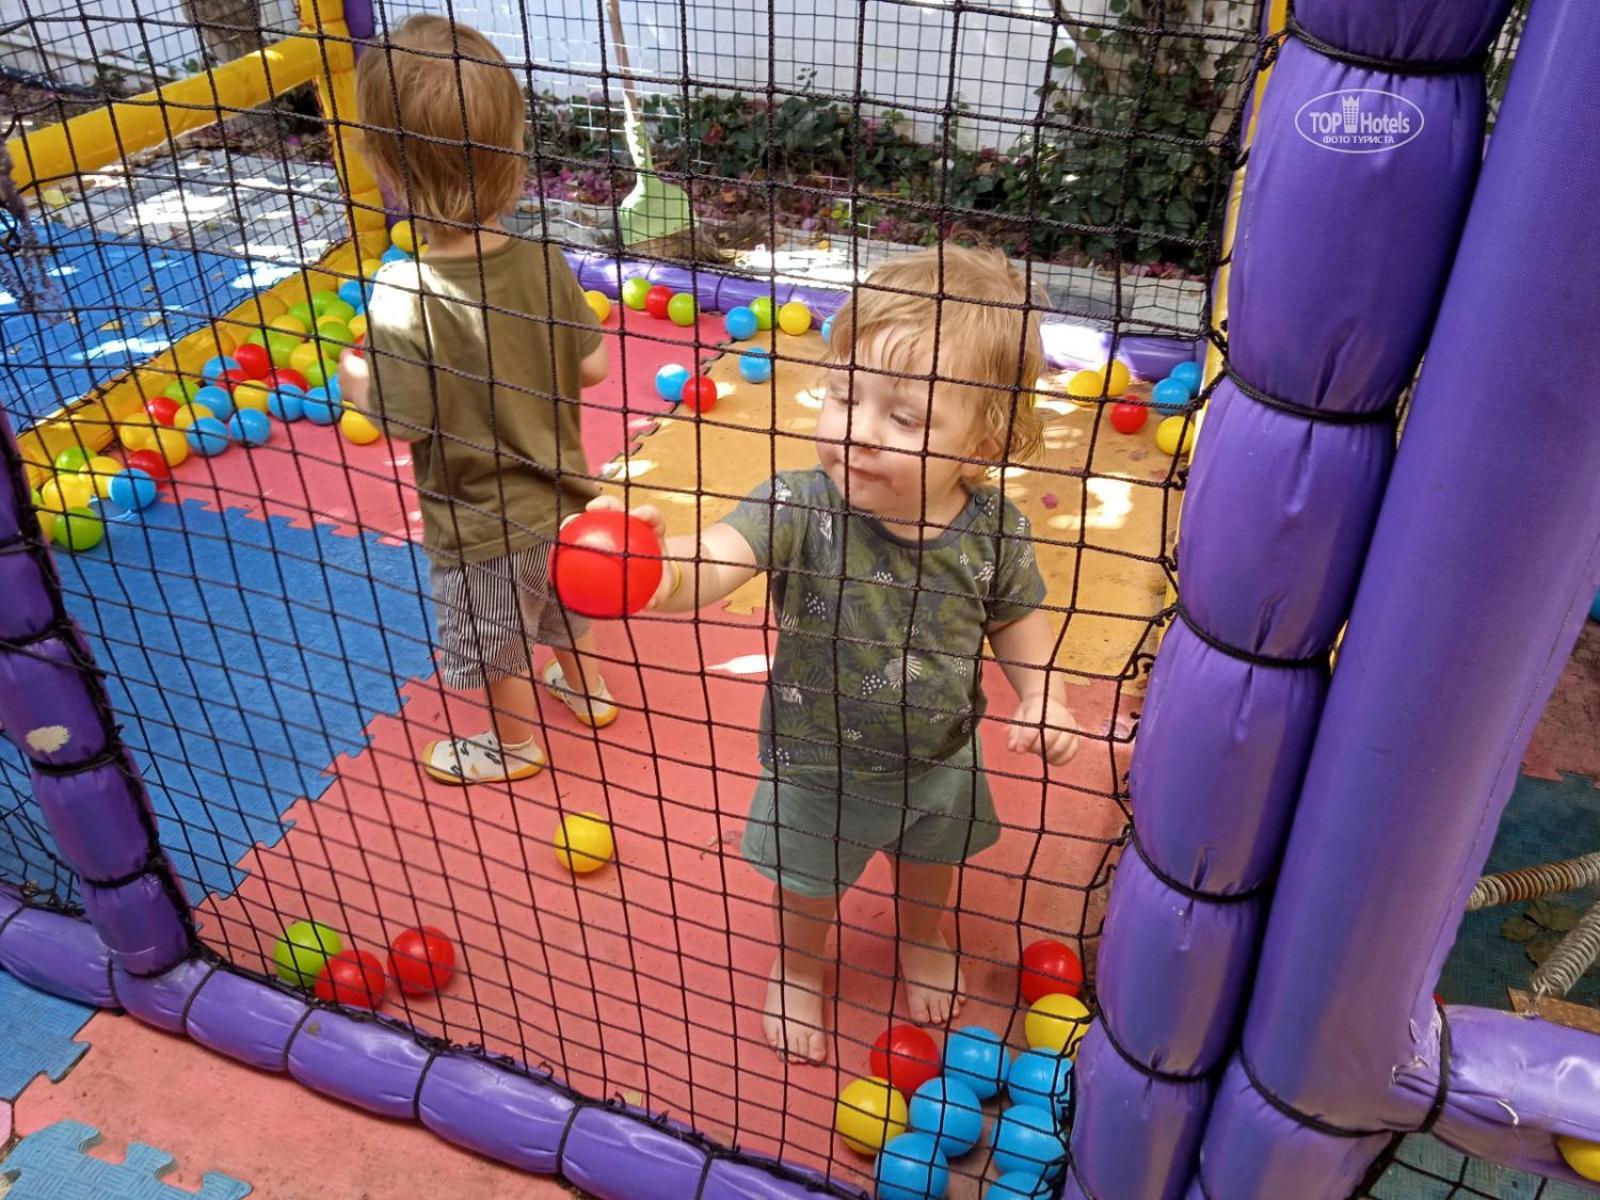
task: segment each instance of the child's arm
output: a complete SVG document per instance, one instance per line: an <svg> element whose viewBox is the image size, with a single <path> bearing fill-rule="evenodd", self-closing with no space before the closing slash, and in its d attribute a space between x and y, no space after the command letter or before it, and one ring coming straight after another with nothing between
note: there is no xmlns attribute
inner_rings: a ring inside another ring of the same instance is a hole
<svg viewBox="0 0 1600 1200"><path fill-rule="evenodd" d="M1073 757L1079 748L1079 738L1074 730L1076 719L1067 704L1061 673L1051 668L1056 644L1045 612L1036 609L1020 619L988 631L989 642L1019 700L1008 736L1008 747L1015 752L1039 752L1052 765L1061 765Z"/></svg>
<svg viewBox="0 0 1600 1200"><path fill-rule="evenodd" d="M630 510L631 514L649 524L663 545L664 570L662 582L648 607L661 612L687 612L723 599L759 572L754 551L744 537L726 523L715 523L696 535L665 536L664 521L655 506L644 505ZM601 496L588 503L588 510L621 510L623 506L615 497Z"/></svg>
<svg viewBox="0 0 1600 1200"><path fill-rule="evenodd" d="M580 363L580 388L589 388L597 385L605 380L609 373L609 365L607 351L603 341L598 347L583 358Z"/></svg>

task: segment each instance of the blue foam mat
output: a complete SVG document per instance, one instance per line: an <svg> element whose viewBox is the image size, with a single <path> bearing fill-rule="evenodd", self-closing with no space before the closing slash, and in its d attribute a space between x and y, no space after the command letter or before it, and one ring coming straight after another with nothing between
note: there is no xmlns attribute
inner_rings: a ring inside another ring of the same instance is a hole
<svg viewBox="0 0 1600 1200"><path fill-rule="evenodd" d="M254 843L275 844L285 830L281 815L301 794L316 799L332 782L327 770L338 755L359 753L366 745L365 727L377 716L400 710L399 690L409 679L433 673L425 560L419 547L290 526L282 517L259 519L235 510L219 516L190 500L180 506L162 502L131 520L112 522L101 546L87 553L57 556L70 611L84 629L158 813L161 840L193 898L230 894L244 878L235 865ZM48 879L53 847L0 839L0 879ZM12 768L2 778L27 782L8 742ZM0 808L18 802L0 796Z"/></svg>
<svg viewBox="0 0 1600 1200"><path fill-rule="evenodd" d="M58 1082L88 1049L88 1043L73 1040L96 1010L31 988L0 970L0 1101L14 1101L40 1073Z"/></svg>
<svg viewBox="0 0 1600 1200"><path fill-rule="evenodd" d="M6 1200L242 1200L253 1191L250 1185L220 1173L206 1172L199 1191L181 1190L161 1183L159 1178L173 1168L175 1161L171 1155L138 1142L130 1143L123 1163L107 1163L84 1152L101 1138L92 1126L66 1119L25 1137L0 1164L0 1178L12 1180Z"/></svg>

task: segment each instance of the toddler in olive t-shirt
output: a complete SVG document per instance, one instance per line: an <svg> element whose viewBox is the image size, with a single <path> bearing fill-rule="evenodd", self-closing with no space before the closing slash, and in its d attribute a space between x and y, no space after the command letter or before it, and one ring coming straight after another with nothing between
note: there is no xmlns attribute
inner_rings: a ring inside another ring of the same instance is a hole
<svg viewBox="0 0 1600 1200"><path fill-rule="evenodd" d="M844 893L878 851L890 856L896 877L900 973L911 1019L936 1024L955 1016L964 998L963 973L941 929L958 866L999 839L1000 828L982 764L976 725L987 707L980 677L986 639L1017 694L1008 743L1059 765L1076 753L1077 739L1060 675L1051 669L1055 644L1027 520L995 487L980 482L996 464L1026 460L1043 438L1032 394L1043 363L1038 321L1022 278L1000 254L948 247L903 256L874 271L835 319L830 347L834 360L817 420L817 467L777 474L700 535L665 539L668 572L652 603L659 611L691 610L720 600L760 571L769 575L769 613L778 633L761 716L762 768L741 845L745 860L773 882L778 949L763 1006L765 1035L779 1053L798 1060L824 1060L823 950ZM633 511L665 534L660 513L645 506ZM608 496L589 507L617 507Z"/></svg>
<svg viewBox="0 0 1600 1200"><path fill-rule="evenodd" d="M484 35L442 17L417 15L365 51L356 71L361 150L391 194L404 197L428 240L425 257L383 265L369 302L366 353L346 352L340 367L341 396L411 448L438 626L441 680L449 687L486 691L494 728L431 742L420 755L428 775L452 783L518 780L542 769L531 646L543 642L556 652L541 678L583 723L600 728L618 715L595 664L589 624L555 604L546 564L558 524L597 494L581 445L580 395L607 375L606 351L577 281L558 247L511 237L501 222L524 190L525 100L512 71Z"/></svg>

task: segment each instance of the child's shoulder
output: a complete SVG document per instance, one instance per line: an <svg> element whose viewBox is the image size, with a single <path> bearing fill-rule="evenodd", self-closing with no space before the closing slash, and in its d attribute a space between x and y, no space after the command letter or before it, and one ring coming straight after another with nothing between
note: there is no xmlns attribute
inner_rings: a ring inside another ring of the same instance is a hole
<svg viewBox="0 0 1600 1200"><path fill-rule="evenodd" d="M997 487L976 486L971 489L970 528L973 532L995 532L1015 536L1028 536L1031 532L1031 522L1025 513Z"/></svg>
<svg viewBox="0 0 1600 1200"><path fill-rule="evenodd" d="M832 490L831 483L826 473L820 466L777 472L757 488L757 493L770 495L780 502L822 503L831 499Z"/></svg>

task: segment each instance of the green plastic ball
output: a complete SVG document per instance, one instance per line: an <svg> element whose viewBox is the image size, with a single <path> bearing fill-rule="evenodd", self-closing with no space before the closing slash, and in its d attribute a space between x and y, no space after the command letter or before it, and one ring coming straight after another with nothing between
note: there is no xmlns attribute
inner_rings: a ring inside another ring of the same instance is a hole
<svg viewBox="0 0 1600 1200"><path fill-rule="evenodd" d="M305 379L308 388L323 387L337 374L337 364L325 358L315 360L304 367L301 372Z"/></svg>
<svg viewBox="0 0 1600 1200"><path fill-rule="evenodd" d="M57 521L52 535L58 544L75 552L87 551L99 545L105 536L104 522L91 508L76 507L67 510Z"/></svg>
<svg viewBox="0 0 1600 1200"><path fill-rule="evenodd" d="M354 342L354 336L346 323L329 318L320 318L317 324L316 336L322 344L324 355L338 352L344 346Z"/></svg>
<svg viewBox="0 0 1600 1200"><path fill-rule="evenodd" d="M275 332L267 334L267 348L273 366L280 369L289 367L292 355L304 339L290 334Z"/></svg>
<svg viewBox="0 0 1600 1200"><path fill-rule="evenodd" d="M315 315L319 317L327 314L332 307L340 302L336 292L329 290L324 290L313 294L310 301L311 307Z"/></svg>
<svg viewBox="0 0 1600 1200"><path fill-rule="evenodd" d="M772 330L774 323L775 310L772 298L763 296L755 298L748 306L757 318L758 330Z"/></svg>
<svg viewBox="0 0 1600 1200"><path fill-rule="evenodd" d="M200 386L197 382L187 379L176 379L169 384L162 394L182 404L191 403Z"/></svg>
<svg viewBox="0 0 1600 1200"><path fill-rule="evenodd" d="M66 475L72 475L77 474L85 470L92 455L86 448L74 446L62 451L55 457L54 464L56 472ZM35 504L39 503L36 496Z"/></svg>
<svg viewBox="0 0 1600 1200"><path fill-rule="evenodd" d="M327 959L343 951L343 944L341 936L329 927L310 921L297 921L287 927L284 934L274 945L273 957L279 977L294 986L312 988Z"/></svg>
<svg viewBox="0 0 1600 1200"><path fill-rule="evenodd" d="M623 282L621 290L621 297L625 305L631 309L643 312L651 285L647 279L640 277L633 277Z"/></svg>
<svg viewBox="0 0 1600 1200"><path fill-rule="evenodd" d="M316 314L310 303L303 302L291 306L287 311L287 315L298 320L308 329L314 326Z"/></svg>
<svg viewBox="0 0 1600 1200"><path fill-rule="evenodd" d="M698 315L698 309L694 295L686 293L677 293L670 300L668 306L668 316L675 325L687 327L694 324Z"/></svg>
<svg viewBox="0 0 1600 1200"><path fill-rule="evenodd" d="M333 320L344 324L357 315L357 310L348 302L342 299L336 299L334 303L326 307L318 316L319 325L322 320Z"/></svg>

